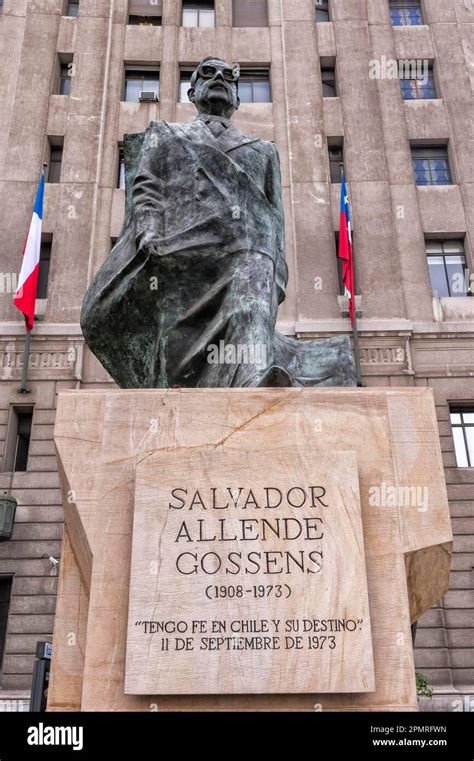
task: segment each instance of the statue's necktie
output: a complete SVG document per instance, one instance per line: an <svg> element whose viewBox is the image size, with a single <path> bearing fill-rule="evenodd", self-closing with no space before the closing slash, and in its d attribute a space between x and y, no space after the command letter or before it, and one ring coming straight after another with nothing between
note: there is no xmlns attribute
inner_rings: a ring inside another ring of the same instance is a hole
<svg viewBox="0 0 474 761"><path fill-rule="evenodd" d="M211 131L216 138L217 138L225 131L226 127L220 122L216 120L213 120L209 121L208 126Z"/></svg>

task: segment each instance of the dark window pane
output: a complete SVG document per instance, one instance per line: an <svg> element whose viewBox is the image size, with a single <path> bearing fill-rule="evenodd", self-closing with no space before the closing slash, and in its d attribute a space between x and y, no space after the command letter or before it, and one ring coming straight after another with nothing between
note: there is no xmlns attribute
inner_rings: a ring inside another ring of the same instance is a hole
<svg viewBox="0 0 474 761"><path fill-rule="evenodd" d="M79 14L79 1L75 2L72 0L68 1L67 16L77 17Z"/></svg>
<svg viewBox="0 0 474 761"><path fill-rule="evenodd" d="M64 95L70 95L71 72L70 64L61 64L60 71L59 94Z"/></svg>
<svg viewBox="0 0 474 761"><path fill-rule="evenodd" d="M462 427L453 427L452 431L456 457L456 463L457 467L469 467L469 461L468 459L466 442L463 431Z"/></svg>
<svg viewBox="0 0 474 761"><path fill-rule="evenodd" d="M239 96L242 103L252 103L252 95L253 93L252 88L252 84L249 82L239 82Z"/></svg>
<svg viewBox="0 0 474 761"><path fill-rule="evenodd" d="M155 71L139 70L128 69L125 73L125 85L124 100L128 102L139 102L140 92L145 91L154 91L159 97L159 72Z"/></svg>
<svg viewBox="0 0 474 761"><path fill-rule="evenodd" d="M180 74L179 102L187 103L189 101L187 93L191 85L191 81L192 71L181 71Z"/></svg>
<svg viewBox="0 0 474 761"><path fill-rule="evenodd" d="M466 441L466 445L469 467L474 467L474 426L464 426L464 433Z"/></svg>
<svg viewBox="0 0 474 761"><path fill-rule="evenodd" d="M60 83L59 94L64 95L69 95L70 93L70 78L61 78Z"/></svg>
<svg viewBox="0 0 474 761"><path fill-rule="evenodd" d="M198 13L197 9L183 9L182 20L182 27L198 27Z"/></svg>
<svg viewBox="0 0 474 761"><path fill-rule="evenodd" d="M409 78L400 79L402 94L404 99L432 99L437 97L433 73L430 69L425 79Z"/></svg>
<svg viewBox="0 0 474 761"><path fill-rule="evenodd" d="M323 82L323 97L336 97L336 92L335 83Z"/></svg>
<svg viewBox="0 0 474 761"><path fill-rule="evenodd" d="M474 408L463 407L458 409L450 410L450 416L452 427L452 431L455 448L457 467L474 467Z"/></svg>
<svg viewBox="0 0 474 761"><path fill-rule="evenodd" d="M32 412L23 412L17 411L18 423L16 449L14 467L14 471L26 471L27 467L28 455L30 442L32 419Z"/></svg>
<svg viewBox="0 0 474 761"><path fill-rule="evenodd" d="M337 94L336 89L335 71L333 67L329 68L322 68L321 72L323 92L323 97L336 97Z"/></svg>
<svg viewBox="0 0 474 761"><path fill-rule="evenodd" d="M214 2L201 2L198 0L191 0L189 3L187 0L183 0L182 9L182 27L214 27Z"/></svg>
<svg viewBox="0 0 474 761"><path fill-rule="evenodd" d="M434 296L440 298L449 296L449 291L443 257L429 256L428 261L429 272L432 290Z"/></svg>
<svg viewBox="0 0 474 761"><path fill-rule="evenodd" d="M125 167L124 150L123 146L119 146L119 160L118 169L117 188L124 190L125 188Z"/></svg>
<svg viewBox="0 0 474 761"><path fill-rule="evenodd" d="M421 8L420 0L389 0L390 13L392 25L396 26L415 25L419 25L423 24L423 18Z"/></svg>
<svg viewBox="0 0 474 761"><path fill-rule="evenodd" d="M157 23L161 24L161 18L163 14L163 0L157 0L151 4L149 0L129 0L129 4L128 8L129 12L129 23L141 23L131 21L132 18L142 18L146 24L149 19L153 19L151 23L155 24Z"/></svg>
<svg viewBox="0 0 474 761"><path fill-rule="evenodd" d="M329 22L330 19L329 14L329 4L328 0L315 0L315 16L317 22Z"/></svg>
<svg viewBox="0 0 474 761"><path fill-rule="evenodd" d="M466 271L466 259L464 253L464 245L462 240L451 240L426 240L426 247L429 271L433 295L440 298L454 296L454 297L467 296Z"/></svg>
<svg viewBox="0 0 474 761"><path fill-rule="evenodd" d="M233 27L264 27L268 26L268 17L267 0L233 0Z"/></svg>
<svg viewBox="0 0 474 761"><path fill-rule="evenodd" d="M215 23L215 17L214 10L200 10L199 12L198 27L205 27L209 28L214 27Z"/></svg>
<svg viewBox="0 0 474 761"><path fill-rule="evenodd" d="M440 242L441 247L444 254L464 254L464 244L462 240L448 239Z"/></svg>
<svg viewBox="0 0 474 761"><path fill-rule="evenodd" d="M158 92L159 88L159 80L154 76L148 76L143 78L142 83L143 87L141 88L145 91L154 91Z"/></svg>
<svg viewBox="0 0 474 761"><path fill-rule="evenodd" d="M12 577L4 576L0 576L0 669L1 669L5 647L8 617L11 596L12 582Z"/></svg>
<svg viewBox="0 0 474 761"><path fill-rule="evenodd" d="M434 147L412 147L412 158L416 184L419 185L445 185L452 184L452 181L446 147L432 146Z"/></svg>
<svg viewBox="0 0 474 761"><path fill-rule="evenodd" d="M270 85L269 80L265 82L254 82L252 86L253 88L253 102L269 103L271 101L270 94Z"/></svg>
<svg viewBox="0 0 474 761"><path fill-rule="evenodd" d="M50 156L48 176L48 183L59 183L60 181L62 161L63 151L63 146L51 146L50 151Z"/></svg>
<svg viewBox="0 0 474 761"><path fill-rule="evenodd" d="M341 183L341 163L343 163L343 150L342 146L338 146L334 147L329 147L329 155L330 177L331 183Z"/></svg>
<svg viewBox="0 0 474 761"><path fill-rule="evenodd" d="M142 82L137 79L132 79L127 77L125 85L125 101L130 102L138 102L139 98L140 91L142 90Z"/></svg>
<svg viewBox="0 0 474 761"><path fill-rule="evenodd" d="M128 19L128 25L155 26L161 26L162 22L162 16L146 16L130 15Z"/></svg>
<svg viewBox="0 0 474 761"><path fill-rule="evenodd" d="M47 297L48 282L51 256L51 242L41 242L39 273L38 276L37 299L43 299Z"/></svg>
<svg viewBox="0 0 474 761"><path fill-rule="evenodd" d="M271 93L269 76L268 72L243 70L238 85L238 91L241 102L246 103L251 103L262 102L267 103L271 102Z"/></svg>
<svg viewBox="0 0 474 761"><path fill-rule="evenodd" d="M453 255L451 256L445 256L445 263L449 288L451 296L467 296L466 285L465 271L466 269L466 262L464 256L459 256Z"/></svg>

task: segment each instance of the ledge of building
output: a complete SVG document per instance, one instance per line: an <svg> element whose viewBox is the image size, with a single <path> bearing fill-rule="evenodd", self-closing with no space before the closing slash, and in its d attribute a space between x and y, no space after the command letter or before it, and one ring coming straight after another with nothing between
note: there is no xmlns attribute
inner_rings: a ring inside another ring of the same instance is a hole
<svg viewBox="0 0 474 761"><path fill-rule="evenodd" d="M393 319L389 320L377 319L362 319L358 321L359 333L366 334L395 333L399 335L438 334L459 334L474 335L474 321L452 322L414 322L403 319ZM314 335L329 334L351 334L352 330L348 319L334 319L332 320L289 322L279 322L276 327L285 335L303 337L310 337Z"/></svg>
<svg viewBox="0 0 474 761"><path fill-rule="evenodd" d="M0 713L9 712L29 712L31 694L22 690L7 690L9 689L2 690L0 687Z"/></svg>
<svg viewBox="0 0 474 761"><path fill-rule="evenodd" d="M442 687L434 688L432 698L427 698L419 697L419 703L421 712L441 712L445 713L474 712L474 685L467 685L461 688L447 687Z"/></svg>
<svg viewBox="0 0 474 761"><path fill-rule="evenodd" d="M59 336L63 338L68 336L75 337L77 336L82 337L82 332L79 323L42 323L35 324L34 329L32 333L32 337L49 336ZM16 322L0 322L0 336L24 336L25 332L24 324Z"/></svg>
<svg viewBox="0 0 474 761"><path fill-rule="evenodd" d="M474 335L474 321L452 322L414 322L403 319L362 319L358 320L358 329L361 334L395 333L399 335L442 334L442 335L457 334ZM277 323L277 329L285 335L311 338L315 335L339 334L352 334L352 329L348 319L332 319L330 320L308 320L296 322L282 321ZM61 337L82 338L82 332L79 323L49 323L43 322L35 325L33 337L57 336ZM23 337L25 332L23 323L12 322L0 322L0 337Z"/></svg>

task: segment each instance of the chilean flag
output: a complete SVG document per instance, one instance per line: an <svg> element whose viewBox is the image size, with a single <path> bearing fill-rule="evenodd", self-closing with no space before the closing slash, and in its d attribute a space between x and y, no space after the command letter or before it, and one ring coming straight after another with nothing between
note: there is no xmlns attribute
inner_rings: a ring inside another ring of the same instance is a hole
<svg viewBox="0 0 474 761"><path fill-rule="evenodd" d="M349 201L344 174L342 174L341 185L340 227L338 256L342 261L342 279L345 289L345 294L349 300L349 313L353 327L354 326L355 312L355 298L354 267L352 245L352 239L350 209Z"/></svg>
<svg viewBox="0 0 474 761"><path fill-rule="evenodd" d="M17 290L14 297L14 305L24 314L26 331L30 332L33 328L40 260L41 237L43 209L44 185L45 181L44 170L42 172L38 188L31 222L24 246L22 263Z"/></svg>

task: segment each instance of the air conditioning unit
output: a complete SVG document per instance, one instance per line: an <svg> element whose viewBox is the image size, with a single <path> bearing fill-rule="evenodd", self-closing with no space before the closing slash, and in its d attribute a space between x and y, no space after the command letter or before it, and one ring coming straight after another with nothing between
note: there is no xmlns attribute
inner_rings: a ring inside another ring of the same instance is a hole
<svg viewBox="0 0 474 761"><path fill-rule="evenodd" d="M158 100L158 95L157 91L140 91L139 97L139 101L142 102L157 102Z"/></svg>

